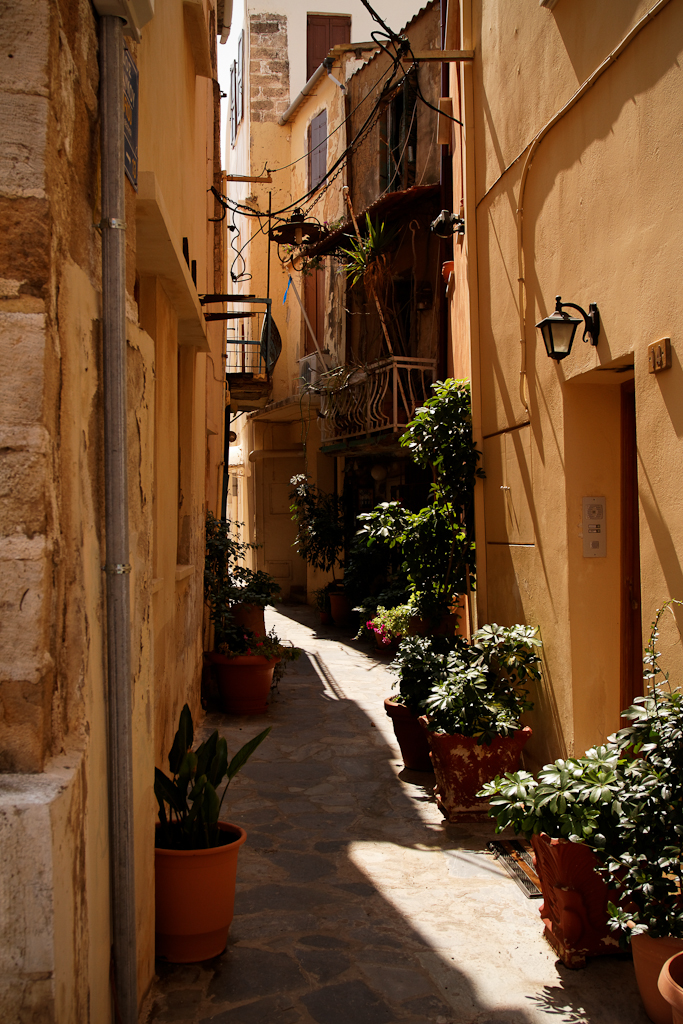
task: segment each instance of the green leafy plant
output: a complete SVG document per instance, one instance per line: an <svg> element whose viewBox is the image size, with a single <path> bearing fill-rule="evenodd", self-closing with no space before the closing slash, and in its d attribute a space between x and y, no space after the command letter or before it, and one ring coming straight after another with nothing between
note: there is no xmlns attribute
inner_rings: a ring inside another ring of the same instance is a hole
<svg viewBox="0 0 683 1024"><path fill-rule="evenodd" d="M397 230L386 226L384 222L374 223L366 212L365 234L351 239L347 248L340 250L345 264L347 276L353 285L363 280L368 295L382 297L386 291L390 278L389 252L396 242Z"/></svg>
<svg viewBox="0 0 683 1024"><path fill-rule="evenodd" d="M378 606L376 613L372 618L366 621L366 629L377 637L383 643L390 643L404 636L408 631L411 619L415 616L415 609L409 604L403 604L390 608L386 608L382 606Z"/></svg>
<svg viewBox="0 0 683 1024"><path fill-rule="evenodd" d="M669 675L660 668L658 645L661 618L665 611L682 602L670 601L657 611L644 657L644 677L649 691L622 714L632 724L609 737L606 744L587 751L583 757L560 760L545 766L535 779L529 772L509 773L485 785L479 795L489 798L498 831L510 825L518 832L528 836L539 832L591 846L611 887L618 893L619 905L609 903L612 927L627 937L647 931L652 937L673 936L683 939L683 693L670 685Z"/></svg>
<svg viewBox="0 0 683 1024"><path fill-rule="evenodd" d="M155 845L163 849L196 850L223 845L223 837L218 825L222 805L230 782L241 769L271 730L271 726L247 742L229 761L227 741L215 731L197 749L193 751L194 731L192 716L189 707L186 703L180 714L179 726L168 758L171 777L155 767L154 791L159 805L159 826ZM219 798L219 788L224 783L223 791Z"/></svg>
<svg viewBox="0 0 683 1024"><path fill-rule="evenodd" d="M306 474L299 474L290 479L293 489L290 493L292 518L297 523L298 531L294 544L300 556L312 567L326 572L331 571L335 579L335 567L342 567L341 555L344 549L345 537L344 509L342 500L336 495L320 491L315 485L309 484Z"/></svg>
<svg viewBox="0 0 683 1024"><path fill-rule="evenodd" d="M627 755L620 770L621 792L619 823L616 836L607 837L603 850L606 872L619 892L619 906L609 905L612 926L629 936L645 932L654 937L671 936L683 939L683 695L679 688L672 688L668 673L661 668L658 647L661 617L683 603L672 599L656 612L644 658L645 679L650 691L637 699L624 715L632 724L615 735L614 740Z"/></svg>
<svg viewBox="0 0 683 1024"><path fill-rule="evenodd" d="M527 682L540 679L540 660L538 650L542 645L535 628L522 625L507 627L492 624L483 627L474 634L471 645L461 644L446 656L442 678L436 681L423 706L428 717L430 730L476 738L480 744L490 744L495 737L507 735L521 728L520 715L534 707L528 697Z"/></svg>
<svg viewBox="0 0 683 1024"><path fill-rule="evenodd" d="M457 520L449 503L435 503L415 512L408 511L398 502L382 502L371 512L361 514L358 518L368 546L376 545L400 551L402 562L401 568L407 583L415 613L425 617L437 628L444 615L448 613L455 595L467 589L466 572L468 563L473 562L473 544L467 541L466 532Z"/></svg>
<svg viewBox="0 0 683 1024"><path fill-rule="evenodd" d="M247 551L255 549L257 545L240 541L237 532L241 524L232 524L228 521L218 519L209 512L206 519L206 545L204 579L204 594L214 628L214 643L217 648L228 639L234 629L231 606L238 603L253 604L265 607L280 591L280 587L268 573L252 570L243 564Z"/></svg>
<svg viewBox="0 0 683 1024"><path fill-rule="evenodd" d="M477 465L481 454L472 440L472 426L470 384L467 380L446 379L432 384L433 396L426 400L423 407L417 409L413 418L399 442L408 449L414 461L424 468L431 468L440 492L457 513L468 511L472 501L475 479L486 475Z"/></svg>
<svg viewBox="0 0 683 1024"><path fill-rule="evenodd" d="M589 749L582 758L560 759L543 767L536 778L526 770L499 776L484 786L478 795L485 797L491 802L491 815L495 817L497 833L511 826L515 832L526 837L543 832L553 838L563 838L576 842L583 842L602 850L608 837L613 838L618 825L622 799L620 769L621 753L617 744L609 744Z"/></svg>
<svg viewBox="0 0 683 1024"><path fill-rule="evenodd" d="M394 686L399 691L394 699L416 712L422 712L424 703L429 696L433 686L446 680L448 672L448 657L455 650L463 650L467 642L460 636L427 636L408 635L401 640L397 653L389 668L398 676Z"/></svg>

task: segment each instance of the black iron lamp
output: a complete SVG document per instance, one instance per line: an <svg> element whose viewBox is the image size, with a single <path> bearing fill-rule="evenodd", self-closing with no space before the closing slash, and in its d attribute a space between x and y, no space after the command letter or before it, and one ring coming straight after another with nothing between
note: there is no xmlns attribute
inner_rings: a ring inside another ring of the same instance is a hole
<svg viewBox="0 0 683 1024"><path fill-rule="evenodd" d="M583 322L577 317L573 317L562 311L566 308L574 309L581 313L584 325L583 340L597 347L600 330L600 318L597 304L590 302L588 314L581 307L572 303L563 303L560 296L556 296L556 303L555 312L535 325L541 330L547 353L550 358L559 361L569 355L577 328Z"/></svg>
<svg viewBox="0 0 683 1024"><path fill-rule="evenodd" d="M325 233L325 228L317 222L306 222L302 210L296 208L289 219L271 228L269 235L270 239L280 244L286 244L300 246L305 243L312 244L318 241Z"/></svg>
<svg viewBox="0 0 683 1024"><path fill-rule="evenodd" d="M465 234L465 223L463 218L455 215L447 210L442 210L438 216L431 222L430 227L431 232L441 238L446 239L456 233L460 235Z"/></svg>

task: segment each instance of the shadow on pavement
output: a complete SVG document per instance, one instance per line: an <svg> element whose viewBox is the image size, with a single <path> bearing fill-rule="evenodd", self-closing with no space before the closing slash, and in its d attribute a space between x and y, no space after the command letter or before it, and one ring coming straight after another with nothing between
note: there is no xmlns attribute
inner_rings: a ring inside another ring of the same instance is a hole
<svg viewBox="0 0 683 1024"><path fill-rule="evenodd" d="M332 629L323 636L342 647L320 653L320 635L311 636L311 610L278 607L280 615L307 628L291 638L312 648L288 670L266 716L239 719L217 714L208 715L203 728L219 728L233 750L268 722L274 730L230 788L225 817L246 827L248 839L240 854L235 916L225 954L203 964L176 966L157 961L158 983L146 1006L145 1021L182 1021L188 1024L488 1024L526 1024L549 1019L605 1024L647 1021L634 1008L632 987L623 984L624 964L590 966L584 973L550 969L558 985L537 984L535 993L524 992L510 962L516 952L505 944L519 941L513 920L523 896L512 896L512 919L495 920L493 884L501 885L497 868L491 884L483 863L472 883L473 909L451 946L438 941L440 912L447 935L453 930L448 910L462 866L450 869L458 850L480 851L488 838L487 829L450 826L418 810L430 800L431 776L402 769L396 782L396 756L366 712L344 694L348 685L335 658L346 650L372 674L374 663L359 643ZM491 963L476 965L486 982L476 981L458 966L458 954L473 947L494 952ZM412 880L411 921L396 908L408 877ZM621 993L601 991L603 982L615 981ZM488 926L496 938L484 942L480 931ZM515 992L506 1007L506 991L513 979ZM543 953L544 979L548 978L548 956ZM581 984L580 973L597 983ZM494 972L502 970L499 987Z"/></svg>

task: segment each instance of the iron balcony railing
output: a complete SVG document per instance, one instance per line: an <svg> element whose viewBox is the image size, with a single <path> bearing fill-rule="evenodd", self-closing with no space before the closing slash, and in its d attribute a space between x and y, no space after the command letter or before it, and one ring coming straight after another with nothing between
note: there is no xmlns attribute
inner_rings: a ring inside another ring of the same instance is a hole
<svg viewBox="0 0 683 1024"><path fill-rule="evenodd" d="M430 385L435 380L436 360L405 357L390 357L365 367L351 370L339 387L322 390L321 411L323 418L321 423L322 443L329 444L342 440L383 433L400 433L431 393Z"/></svg>

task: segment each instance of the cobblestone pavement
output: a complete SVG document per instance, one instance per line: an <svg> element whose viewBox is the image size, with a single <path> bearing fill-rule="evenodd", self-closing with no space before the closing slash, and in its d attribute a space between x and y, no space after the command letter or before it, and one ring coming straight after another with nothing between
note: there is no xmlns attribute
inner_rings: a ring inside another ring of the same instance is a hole
<svg viewBox="0 0 683 1024"><path fill-rule="evenodd" d="M430 796L433 776L404 770L382 701L390 692L392 677L383 661L333 627L321 631L310 608L267 610L267 623L306 651L288 670L265 716L241 719L215 714L207 716L205 729L220 728L232 750L269 723L274 730L230 788L226 818L245 826L249 836L240 853L235 915L226 952L213 961L177 967L157 961L158 979L146 1002L141 1020L203 1024L536 1024L541 1021L574 1024L646 1024L629 961L614 957L597 958L581 971L568 971L558 963L542 937L537 900L528 900L485 850L494 826L446 825Z"/></svg>

